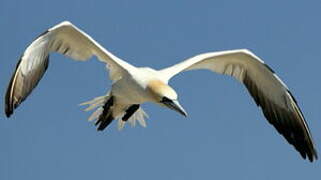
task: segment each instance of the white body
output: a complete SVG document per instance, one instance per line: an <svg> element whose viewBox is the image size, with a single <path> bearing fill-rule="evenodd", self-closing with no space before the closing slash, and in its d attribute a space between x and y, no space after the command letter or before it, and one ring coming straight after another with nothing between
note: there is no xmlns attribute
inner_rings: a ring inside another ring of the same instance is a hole
<svg viewBox="0 0 321 180"><path fill-rule="evenodd" d="M119 80L114 83L113 83L111 91L114 96L116 96L119 101L119 102L127 104L141 104L147 102L155 102L156 104L155 100L151 94L147 92L147 86L149 81L151 80L158 79L162 81L164 81L164 80L159 72L150 68L135 68L135 70L131 71L129 71L128 75Z"/></svg>
<svg viewBox="0 0 321 180"><path fill-rule="evenodd" d="M286 138L286 140L296 148L304 158L308 157L311 162L318 157L317 156L307 124L293 96L287 87L273 71L269 66L264 63L261 59L248 50L244 49L217 52L213 52L197 55L173 66L160 70L154 70L150 68L138 68L117 57L108 51L88 35L69 22L62 22L47 31L41 35L27 47L20 60L9 84L5 100L6 107L5 112L8 117L13 113L14 109L20 105L36 86L39 81L42 77L48 65L50 52L55 52L63 54L75 60L85 61L89 59L93 56L97 56L99 60L107 64L107 68L109 71L109 76L113 83L109 92L105 95L84 103L81 105L90 105L86 110L98 109L90 116L89 120L93 120L97 119L96 123L107 119L104 117L113 117L106 120L110 121L114 118L119 120L119 128L122 129L125 123L124 117L127 115L131 117L128 120L133 126L137 120L142 126L146 126L145 120L146 114L138 105L141 104L147 102L152 102L172 109L186 116L186 113L179 104L177 100L178 97L175 91L168 85L168 81L178 73L191 70L206 69L221 74L232 76L245 85L247 89L254 99L257 105L260 106L266 119ZM130 108L134 105L136 105L140 108L134 110ZM133 110L132 114L128 112Z"/></svg>

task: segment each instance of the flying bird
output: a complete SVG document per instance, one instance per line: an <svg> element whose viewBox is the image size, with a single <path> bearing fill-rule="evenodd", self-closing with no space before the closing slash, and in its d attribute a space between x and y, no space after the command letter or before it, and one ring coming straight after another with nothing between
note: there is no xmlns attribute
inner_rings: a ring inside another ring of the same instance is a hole
<svg viewBox="0 0 321 180"><path fill-rule="evenodd" d="M301 154L304 159L308 158L311 162L317 158L317 154L308 126L302 113L295 99L287 87L268 65L250 51L245 49L223 51L206 53L195 56L173 66L164 69L158 70L147 67L136 67L115 56L104 48L87 34L68 21L65 21L49 29L36 38L26 49L17 65L8 87L5 98L5 112L7 117L11 116L16 108L22 103L37 85L47 69L49 62L49 53L56 52L65 55L75 60L84 61L88 60L95 55L98 59L106 64L112 84L111 90L107 94L81 104L82 105L89 105L85 111L96 109L88 120L94 120L98 130L102 132L114 119L118 120L118 127L121 129L127 121L133 125L137 122L142 126L146 126L145 119L147 115L140 105L146 102L151 102L173 110L184 116L188 115L178 101L178 96L174 89L168 85L169 80L177 74L186 71L202 69L209 70L217 73L231 76L243 83L257 104L262 110L265 117L289 143L293 145L297 151Z"/></svg>

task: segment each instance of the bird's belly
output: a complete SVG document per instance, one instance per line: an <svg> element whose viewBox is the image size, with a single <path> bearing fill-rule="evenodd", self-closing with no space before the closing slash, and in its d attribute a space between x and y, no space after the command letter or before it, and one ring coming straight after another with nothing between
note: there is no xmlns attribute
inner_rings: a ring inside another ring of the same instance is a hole
<svg viewBox="0 0 321 180"><path fill-rule="evenodd" d="M149 101L151 101L151 98L149 94L146 90L145 88L140 85L134 80L131 78L123 78L116 82L112 85L112 95L116 97L120 103L127 104L140 104Z"/></svg>

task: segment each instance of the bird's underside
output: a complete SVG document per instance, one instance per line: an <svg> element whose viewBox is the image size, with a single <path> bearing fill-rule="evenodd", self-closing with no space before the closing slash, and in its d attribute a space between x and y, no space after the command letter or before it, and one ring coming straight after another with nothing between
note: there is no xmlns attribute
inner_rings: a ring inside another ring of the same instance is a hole
<svg viewBox="0 0 321 180"><path fill-rule="evenodd" d="M97 119L95 123L96 126L98 126L97 130L100 131L104 130L115 118L116 117L120 115L114 115L114 112L116 111L113 111L115 107L114 100L115 99L112 95L105 103L103 107L103 111L102 112ZM119 118L120 124L125 124L137 111L140 107L140 105L138 104L133 104L131 105L127 105L126 108L120 116L122 116L123 117ZM120 128L124 127L122 126L118 127Z"/></svg>
<svg viewBox="0 0 321 180"><path fill-rule="evenodd" d="M109 92L107 95L95 98L90 101L79 104L82 105L89 105L84 111L88 111L96 109L89 118L89 121L94 121L98 131L104 131L109 124L114 120L118 120L118 129L121 130L124 126L127 121L133 126L135 126L137 121L142 127L146 127L146 123L145 120L148 116L147 115L140 106L140 104L120 104L115 96L111 95Z"/></svg>
<svg viewBox="0 0 321 180"><path fill-rule="evenodd" d="M244 49L215 52L206 53L195 56L173 66L158 71L150 68L138 68L117 57L108 51L87 34L69 22L62 22L39 36L26 48L19 61L9 83L5 98L5 112L7 117L11 116L16 108L23 102L37 85L47 69L49 62L49 53L54 52L59 53L67 56L74 60L83 61L89 60L92 56L96 56L99 60L105 63L109 71L109 76L113 83L120 86L113 86L111 92L104 96L98 97L81 105L90 105L86 110L91 110L96 109L88 120L94 120L98 130L104 130L114 119L118 119L118 127L121 129L127 121L133 125L137 122L143 126L146 126L145 119L147 115L139 105L144 102L152 102L158 104L176 111L183 115L187 114L179 104L177 94L168 84L169 80L177 74L186 71L204 69L220 74L228 75L236 79L245 86L257 104L261 109L268 122L274 126L280 134L282 134L288 142L294 146L304 159L307 158L311 161L317 159L317 155L309 128L301 111L294 97L288 88L268 65L267 65L258 57L248 50Z"/></svg>

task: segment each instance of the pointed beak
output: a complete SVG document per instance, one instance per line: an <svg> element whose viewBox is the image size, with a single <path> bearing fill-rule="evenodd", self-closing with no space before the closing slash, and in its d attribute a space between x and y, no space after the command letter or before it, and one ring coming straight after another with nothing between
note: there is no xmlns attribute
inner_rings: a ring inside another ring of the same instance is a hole
<svg viewBox="0 0 321 180"><path fill-rule="evenodd" d="M169 101L163 102L164 105L169 108L181 114L186 117L187 117L187 114L183 107L181 106L177 100L172 100L174 101Z"/></svg>

